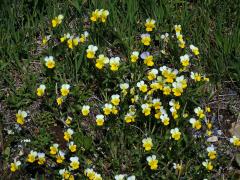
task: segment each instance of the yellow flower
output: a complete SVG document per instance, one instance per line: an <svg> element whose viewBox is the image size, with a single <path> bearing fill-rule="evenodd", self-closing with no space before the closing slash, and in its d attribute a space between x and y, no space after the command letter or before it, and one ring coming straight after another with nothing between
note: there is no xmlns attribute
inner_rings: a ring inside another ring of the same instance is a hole
<svg viewBox="0 0 240 180"><path fill-rule="evenodd" d="M196 120L195 118L191 118L189 121L192 125L192 127L198 130L201 128L201 124L200 120Z"/></svg>
<svg viewBox="0 0 240 180"><path fill-rule="evenodd" d="M160 118L162 122L165 126L169 125L169 122L170 120L167 114L165 113L163 113L160 117Z"/></svg>
<svg viewBox="0 0 240 180"><path fill-rule="evenodd" d="M96 118L97 127L98 126L102 126L104 123L104 116L100 114L101 115L97 115Z"/></svg>
<svg viewBox="0 0 240 180"><path fill-rule="evenodd" d="M111 103L116 106L119 105L120 101L120 96L117 94L113 95L111 97Z"/></svg>
<svg viewBox="0 0 240 180"><path fill-rule="evenodd" d="M89 34L86 30L82 35L81 33L80 42L83 43L86 41L87 41L87 39L89 35Z"/></svg>
<svg viewBox="0 0 240 180"><path fill-rule="evenodd" d="M183 78L185 77L183 75L179 77L176 77L176 81L177 83L181 83L181 85L183 89L187 88L187 80Z"/></svg>
<svg viewBox="0 0 240 180"><path fill-rule="evenodd" d="M71 161L70 165L73 170L75 170L79 168L79 164L80 164L79 162L79 158L77 157L70 157L70 161Z"/></svg>
<svg viewBox="0 0 240 180"><path fill-rule="evenodd" d="M73 138L72 137L72 136L74 132L72 129L68 128L67 131L64 132L64 138L67 142L68 141Z"/></svg>
<svg viewBox="0 0 240 180"><path fill-rule="evenodd" d="M144 60L144 64L145 64L150 67L154 65L153 56L149 54L151 53L148 52L144 52L139 56Z"/></svg>
<svg viewBox="0 0 240 180"><path fill-rule="evenodd" d="M139 52L137 51L133 51L130 58L131 58L131 62L135 63L139 58Z"/></svg>
<svg viewBox="0 0 240 180"><path fill-rule="evenodd" d="M166 95L170 95L171 93L171 88L170 87L165 85L163 88L163 94Z"/></svg>
<svg viewBox="0 0 240 180"><path fill-rule="evenodd" d="M16 120L18 124L23 125L25 121L25 119L27 116L27 115L26 111L18 110L18 113L16 115Z"/></svg>
<svg viewBox="0 0 240 180"><path fill-rule="evenodd" d="M109 63L109 58L104 56L105 55L101 54L98 56L98 59L96 59L96 64L95 65L98 69L102 69L104 66L104 65Z"/></svg>
<svg viewBox="0 0 240 180"><path fill-rule="evenodd" d="M171 85L173 86L172 91L175 96L181 96L183 92L183 88L182 83L176 82L175 82Z"/></svg>
<svg viewBox="0 0 240 180"><path fill-rule="evenodd" d="M100 18L103 23L105 23L107 18L109 14L109 11L107 10L101 9L100 12Z"/></svg>
<svg viewBox="0 0 240 180"><path fill-rule="evenodd" d="M206 113L207 112L211 112L211 108L208 106L206 107L205 108Z"/></svg>
<svg viewBox="0 0 240 180"><path fill-rule="evenodd" d="M65 121L66 124L69 125L71 124L72 120L72 118L68 116L66 120Z"/></svg>
<svg viewBox="0 0 240 180"><path fill-rule="evenodd" d="M14 162L10 164L10 169L13 173L14 172L18 170L20 165L21 165L21 162L19 161L14 160Z"/></svg>
<svg viewBox="0 0 240 180"><path fill-rule="evenodd" d="M56 100L58 105L60 106L63 102L63 98L62 97L58 97L57 100Z"/></svg>
<svg viewBox="0 0 240 180"><path fill-rule="evenodd" d="M152 101L153 107L156 109L154 110L159 110L161 107L161 103L160 99L153 99Z"/></svg>
<svg viewBox="0 0 240 180"><path fill-rule="evenodd" d="M69 150L72 152L76 152L77 148L77 146L73 143L75 142L71 141L68 146Z"/></svg>
<svg viewBox="0 0 240 180"><path fill-rule="evenodd" d="M96 172L93 180L102 180L102 178L100 174L97 173Z"/></svg>
<svg viewBox="0 0 240 180"><path fill-rule="evenodd" d="M100 16L101 15L99 9L95 9L97 10L93 11L91 17L90 16L91 21L96 22Z"/></svg>
<svg viewBox="0 0 240 180"><path fill-rule="evenodd" d="M85 116L87 116L89 114L90 110L90 106L86 105L83 105L82 109L81 112L82 110L82 115Z"/></svg>
<svg viewBox="0 0 240 180"><path fill-rule="evenodd" d="M141 105L142 111L142 113L146 116L150 115L151 113L151 108L149 104L143 104Z"/></svg>
<svg viewBox="0 0 240 180"><path fill-rule="evenodd" d="M56 157L56 162L60 164L65 160L65 153L63 151L59 151L59 152Z"/></svg>
<svg viewBox="0 0 240 180"><path fill-rule="evenodd" d="M46 88L46 86L42 84L38 87L40 88L37 88L37 95L39 96L43 96Z"/></svg>
<svg viewBox="0 0 240 180"><path fill-rule="evenodd" d="M28 162L32 163L36 160L37 154L37 152L36 151L32 151L31 149L30 154L28 154L27 161Z"/></svg>
<svg viewBox="0 0 240 180"><path fill-rule="evenodd" d="M135 117L133 113L127 113L124 118L125 122L128 123L135 122Z"/></svg>
<svg viewBox="0 0 240 180"><path fill-rule="evenodd" d="M72 36L68 33L66 34L64 34L64 36L60 38L60 41L63 43L65 40L70 38Z"/></svg>
<svg viewBox="0 0 240 180"><path fill-rule="evenodd" d="M57 154L59 145L57 144L53 144L50 148L50 154L54 155Z"/></svg>
<svg viewBox="0 0 240 180"><path fill-rule="evenodd" d="M174 69L174 70L165 66L161 66L163 67L160 67L160 71L161 71L163 76L167 79L164 80L168 83L173 83L173 82L176 77L178 73L178 70Z"/></svg>
<svg viewBox="0 0 240 180"><path fill-rule="evenodd" d="M157 160L155 155L151 155L153 156L148 156L147 159L148 165L149 165L151 170L156 170L158 167L158 160Z"/></svg>
<svg viewBox="0 0 240 180"><path fill-rule="evenodd" d="M53 69L55 66L55 61L53 60L53 56L48 56L44 58L45 64L46 67L50 69Z"/></svg>
<svg viewBox="0 0 240 180"><path fill-rule="evenodd" d="M182 29L181 30L181 25L175 25L174 28L176 33L180 33Z"/></svg>
<svg viewBox="0 0 240 180"><path fill-rule="evenodd" d="M51 36L52 35L47 35L49 36L44 36L42 40L42 45L46 45L49 40L50 40Z"/></svg>
<svg viewBox="0 0 240 180"><path fill-rule="evenodd" d="M45 157L45 153L37 153L38 159L38 164L40 165L44 164L46 160Z"/></svg>
<svg viewBox="0 0 240 180"><path fill-rule="evenodd" d="M172 136L173 139L177 141L178 140L179 140L181 136L181 131L180 133L178 128L174 128L176 129L171 129L170 132Z"/></svg>
<svg viewBox="0 0 240 180"><path fill-rule="evenodd" d="M70 85L68 84L63 84L61 87L61 91L60 89L61 93L62 96L67 96L69 94L70 90L68 89L70 89Z"/></svg>
<svg viewBox="0 0 240 180"><path fill-rule="evenodd" d="M142 34L141 37L141 41L145 46L149 46L151 42L151 39L150 34Z"/></svg>
<svg viewBox="0 0 240 180"><path fill-rule="evenodd" d="M152 69L152 70L148 72L148 77L147 75L148 80L151 80L149 81L156 79L158 72L158 70L156 69Z"/></svg>
<svg viewBox="0 0 240 180"><path fill-rule="evenodd" d="M93 169L89 168L85 169L84 172L85 176L86 176L91 180L93 180L96 174Z"/></svg>
<svg viewBox="0 0 240 180"><path fill-rule="evenodd" d="M208 147L207 148L208 156L211 160L216 159L216 156L217 152L215 150L214 146L212 145Z"/></svg>
<svg viewBox="0 0 240 180"><path fill-rule="evenodd" d="M144 81L141 81L137 83L137 87L138 87L140 91L144 93L147 92L148 88Z"/></svg>
<svg viewBox="0 0 240 180"><path fill-rule="evenodd" d="M198 73L191 72L191 76L190 74L191 79L195 80L196 81L201 81L201 75Z"/></svg>
<svg viewBox="0 0 240 180"><path fill-rule="evenodd" d="M111 58L110 59L110 69L113 71L117 71L119 68L120 62L120 58L118 57L113 57Z"/></svg>
<svg viewBox="0 0 240 180"><path fill-rule="evenodd" d="M145 138L142 140L143 146L144 147L146 151L150 151L151 150L153 145L152 140L151 138Z"/></svg>
<svg viewBox="0 0 240 180"><path fill-rule="evenodd" d="M114 115L118 114L119 111L117 107L115 106L113 106L112 111L112 112Z"/></svg>
<svg viewBox="0 0 240 180"><path fill-rule="evenodd" d="M189 55L187 54L183 55L185 56L180 56L180 60L183 66L186 67L190 65L190 61L189 63L190 59L189 61Z"/></svg>
<svg viewBox="0 0 240 180"><path fill-rule="evenodd" d="M214 168L213 167L212 163L207 160L204 162L202 162L202 165L209 171L210 171Z"/></svg>
<svg viewBox="0 0 240 180"><path fill-rule="evenodd" d="M87 51L86 49L87 54L87 58L91 59L95 58L95 54L98 49L98 47L93 45L89 45Z"/></svg>
<svg viewBox="0 0 240 180"><path fill-rule="evenodd" d="M175 99L170 99L172 100L169 102L169 105L173 107L177 110L181 109L180 108L180 105L178 101L173 100Z"/></svg>
<svg viewBox="0 0 240 180"><path fill-rule="evenodd" d="M191 51L195 54L193 55L197 55L195 56L199 55L199 49L193 45L190 45L190 47Z"/></svg>
<svg viewBox="0 0 240 180"><path fill-rule="evenodd" d="M104 106L103 110L105 115L109 115L112 111L113 106L111 105L113 104L108 104L107 102Z"/></svg>
<svg viewBox="0 0 240 180"><path fill-rule="evenodd" d="M183 49L184 47L185 49L185 41L181 40L178 42L179 47Z"/></svg>
<svg viewBox="0 0 240 180"><path fill-rule="evenodd" d="M195 108L194 107L194 111L199 118L202 119L205 117L204 111L199 107Z"/></svg>
<svg viewBox="0 0 240 180"><path fill-rule="evenodd" d="M61 15L59 15L53 19L52 20L52 27L54 28L62 23L62 21L64 17L64 16L60 14Z"/></svg>
<svg viewBox="0 0 240 180"><path fill-rule="evenodd" d="M234 135L231 139L230 137L230 142L235 146L239 147L240 145L240 138L239 138L235 136Z"/></svg>
<svg viewBox="0 0 240 180"><path fill-rule="evenodd" d="M145 25L146 29L147 32L151 32L153 29L154 27L155 29L155 23L156 21L152 19L148 18L146 21Z"/></svg>
<svg viewBox="0 0 240 180"><path fill-rule="evenodd" d="M64 169L60 169L59 172L59 173L62 177L64 180L68 180L66 179L70 180L70 176L71 176L70 172Z"/></svg>
<svg viewBox="0 0 240 180"><path fill-rule="evenodd" d="M173 168L177 170L179 173L182 169L182 165L180 164L173 163Z"/></svg>

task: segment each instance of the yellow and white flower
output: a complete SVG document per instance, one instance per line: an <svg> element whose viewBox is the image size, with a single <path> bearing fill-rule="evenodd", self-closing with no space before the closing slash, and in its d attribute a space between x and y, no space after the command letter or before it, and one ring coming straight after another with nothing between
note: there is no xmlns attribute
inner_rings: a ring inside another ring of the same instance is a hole
<svg viewBox="0 0 240 180"><path fill-rule="evenodd" d="M147 92L148 88L144 81L141 81L137 83L137 87L138 87L140 91L144 93Z"/></svg>
<svg viewBox="0 0 240 180"><path fill-rule="evenodd" d="M145 159L147 159L148 165L149 165L151 170L156 170L158 167L158 160L156 159L156 155L151 155L153 156L149 156Z"/></svg>
<svg viewBox="0 0 240 180"><path fill-rule="evenodd" d="M42 45L46 45L49 40L50 40L51 36L52 35L46 35L48 36L44 36L42 40Z"/></svg>
<svg viewBox="0 0 240 180"><path fill-rule="evenodd" d="M148 52L145 52L141 53L140 57L144 60L144 64L145 64L150 67L154 65L153 56L149 54L151 53Z"/></svg>
<svg viewBox="0 0 240 180"><path fill-rule="evenodd" d="M50 69L53 69L55 66L55 62L53 56L47 56L44 58L45 64L45 66Z"/></svg>
<svg viewBox="0 0 240 180"><path fill-rule="evenodd" d="M25 123L25 119L27 116L27 112L26 111L18 110L18 113L16 115L16 120L18 124L23 125Z"/></svg>
<svg viewBox="0 0 240 180"><path fill-rule="evenodd" d="M148 18L146 21L145 25L146 29L147 32L151 32L153 29L154 27L155 29L155 25L156 21L152 19Z"/></svg>
<svg viewBox="0 0 240 180"><path fill-rule="evenodd" d="M95 22L99 19L101 15L101 11L99 9L95 9L97 10L93 11L91 17L90 16L91 21Z"/></svg>
<svg viewBox="0 0 240 180"><path fill-rule="evenodd" d="M96 120L97 126L103 126L104 122L104 115L101 114L96 116Z"/></svg>
<svg viewBox="0 0 240 180"><path fill-rule="evenodd" d="M197 116L201 119L203 119L205 116L203 109L200 107L196 107L198 108L194 108L194 111Z"/></svg>
<svg viewBox="0 0 240 180"><path fill-rule="evenodd" d="M110 104L106 103L103 108L103 110L105 115L109 115L112 111L113 106L111 105L113 104Z"/></svg>
<svg viewBox="0 0 240 180"><path fill-rule="evenodd" d="M50 154L54 155L57 154L59 145L55 143L56 144L53 144L50 148Z"/></svg>
<svg viewBox="0 0 240 180"><path fill-rule="evenodd" d="M100 12L100 18L101 22L105 23L107 18L109 14L109 11L107 10L101 9Z"/></svg>
<svg viewBox="0 0 240 180"><path fill-rule="evenodd" d="M68 84L63 84L61 87L61 91L60 89L61 93L62 96L67 96L69 94L70 90L68 89L70 89L70 85Z"/></svg>
<svg viewBox="0 0 240 180"><path fill-rule="evenodd" d="M65 169L60 169L59 172L60 175L62 176L63 180L69 180L71 175L69 171Z"/></svg>
<svg viewBox="0 0 240 180"><path fill-rule="evenodd" d="M119 105L120 101L120 96L117 94L113 95L111 97L111 103L116 106Z"/></svg>
<svg viewBox="0 0 240 180"><path fill-rule="evenodd" d="M41 84L37 89L37 96L43 96L46 88L47 87L43 84Z"/></svg>
<svg viewBox="0 0 240 180"><path fill-rule="evenodd" d="M54 28L61 24L64 17L64 16L60 14L61 15L59 15L53 19L52 20L52 27Z"/></svg>
<svg viewBox="0 0 240 180"><path fill-rule="evenodd" d="M162 122L165 126L169 125L169 122L170 120L167 113L162 113L162 116L161 114L160 118Z"/></svg>
<svg viewBox="0 0 240 180"><path fill-rule="evenodd" d="M72 119L69 115L65 121L66 124L69 125L71 124L72 120Z"/></svg>
<svg viewBox="0 0 240 180"><path fill-rule="evenodd" d="M124 118L125 122L128 123L135 122L135 114L131 112L129 113L127 113Z"/></svg>
<svg viewBox="0 0 240 180"><path fill-rule="evenodd" d="M189 56L188 54L183 55L185 56L180 56L180 61L182 64L182 66L186 67L190 65L190 61Z"/></svg>
<svg viewBox="0 0 240 180"><path fill-rule="evenodd" d="M66 141L70 141L68 140L72 139L72 136L74 132L71 128L68 128L67 131L64 132L64 138Z"/></svg>
<svg viewBox="0 0 240 180"><path fill-rule="evenodd" d="M161 104L162 104L159 98L156 98L152 100L152 104L155 110L159 110L161 108Z"/></svg>
<svg viewBox="0 0 240 180"><path fill-rule="evenodd" d="M28 153L27 162L32 163L36 161L36 158L38 153L35 151L31 150L29 154Z"/></svg>
<svg viewBox="0 0 240 180"><path fill-rule="evenodd" d="M148 77L147 75L148 80L151 80L149 81L156 79L158 74L158 70L157 69L153 69L148 72Z"/></svg>
<svg viewBox="0 0 240 180"><path fill-rule="evenodd" d="M81 112L82 110L82 114L83 116L87 116L90 112L90 106L86 105L83 105Z"/></svg>
<svg viewBox="0 0 240 180"><path fill-rule="evenodd" d="M171 129L170 132L173 139L177 141L178 140L180 139L181 135L181 133L178 128L173 128L175 129Z"/></svg>
<svg viewBox="0 0 240 180"><path fill-rule="evenodd" d="M146 116L150 115L151 113L151 106L150 105L146 103L147 104L143 104L141 105L142 111L142 113Z"/></svg>
<svg viewBox="0 0 240 180"><path fill-rule="evenodd" d="M60 164L65 160L65 153L63 151L59 151L56 157L56 162Z"/></svg>
<svg viewBox="0 0 240 180"><path fill-rule="evenodd" d="M191 76L190 74L191 79L195 80L197 83L197 81L201 81L201 75L200 74L196 72L197 73L191 72Z"/></svg>
<svg viewBox="0 0 240 180"><path fill-rule="evenodd" d="M182 27L181 29L181 25L175 25L174 28L176 33L181 33Z"/></svg>
<svg viewBox="0 0 240 180"><path fill-rule="evenodd" d="M194 119L196 118L190 118L189 122L191 123L193 128L199 130L200 129L202 125L201 126L201 121L199 120Z"/></svg>
<svg viewBox="0 0 240 180"><path fill-rule="evenodd" d="M209 171L211 171L213 169L213 165L212 164L209 160L204 160L206 161L202 162L202 165Z"/></svg>
<svg viewBox="0 0 240 180"><path fill-rule="evenodd" d="M10 168L11 172L15 172L15 171L19 170L19 168L21 164L21 162L19 161L14 160L14 162L10 164Z"/></svg>
<svg viewBox="0 0 240 180"><path fill-rule="evenodd" d="M76 143L75 145L73 141L71 141L68 145L69 150L72 152L76 152L77 148Z"/></svg>
<svg viewBox="0 0 240 180"><path fill-rule="evenodd" d="M135 63L135 61L136 63L139 58L139 52L137 51L133 51L130 58L131 58L131 62Z"/></svg>
<svg viewBox="0 0 240 180"><path fill-rule="evenodd" d="M38 164L41 165L45 163L46 162L45 153L43 153L40 152L38 153L37 154L38 159L37 157L38 160Z"/></svg>
<svg viewBox="0 0 240 180"><path fill-rule="evenodd" d="M150 34L142 34L141 37L141 41L145 46L149 46L151 42L151 39Z"/></svg>
<svg viewBox="0 0 240 180"><path fill-rule="evenodd" d="M190 45L190 48L194 55L197 55L195 56L199 55L199 49L193 45Z"/></svg>
<svg viewBox="0 0 240 180"><path fill-rule="evenodd" d="M80 164L79 162L79 158L77 157L70 157L70 161L71 161L70 165L73 170L75 170L79 168L79 164Z"/></svg>
<svg viewBox="0 0 240 180"><path fill-rule="evenodd" d="M212 159L210 160L216 159L217 152L215 150L214 146L212 145L208 147L207 146L207 150L209 159Z"/></svg>
<svg viewBox="0 0 240 180"><path fill-rule="evenodd" d="M152 140L151 138L145 138L142 140L143 146L144 147L146 151L150 151L151 150L153 145Z"/></svg>
<svg viewBox="0 0 240 180"><path fill-rule="evenodd" d="M113 71L117 71L119 69L120 63L120 58L118 57L114 57L110 58L110 64L109 62L110 66L110 69Z"/></svg>
<svg viewBox="0 0 240 180"><path fill-rule="evenodd" d="M87 51L86 49L87 54L87 58L91 59L95 58L96 51L98 50L98 47L93 45L89 45Z"/></svg>
<svg viewBox="0 0 240 180"><path fill-rule="evenodd" d="M83 34L81 34L80 39L81 44L82 43L86 42L89 35L90 34L86 31L85 30Z"/></svg>
<svg viewBox="0 0 240 180"><path fill-rule="evenodd" d="M232 136L234 137L230 138L230 142L235 146L239 147L240 145L240 138L236 137L238 136Z"/></svg>
<svg viewBox="0 0 240 180"><path fill-rule="evenodd" d="M109 58L104 56L105 55L101 54L98 56L98 59L96 59L96 64L95 65L98 69L102 69L104 66L104 65L109 63Z"/></svg>

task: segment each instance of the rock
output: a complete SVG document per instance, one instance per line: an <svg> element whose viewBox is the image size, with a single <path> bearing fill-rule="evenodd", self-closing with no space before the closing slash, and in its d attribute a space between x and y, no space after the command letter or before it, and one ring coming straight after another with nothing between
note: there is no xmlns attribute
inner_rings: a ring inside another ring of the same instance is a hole
<svg viewBox="0 0 240 180"><path fill-rule="evenodd" d="M216 136L211 136L213 137L209 137L207 140L207 142L217 142L218 141L218 137Z"/></svg>

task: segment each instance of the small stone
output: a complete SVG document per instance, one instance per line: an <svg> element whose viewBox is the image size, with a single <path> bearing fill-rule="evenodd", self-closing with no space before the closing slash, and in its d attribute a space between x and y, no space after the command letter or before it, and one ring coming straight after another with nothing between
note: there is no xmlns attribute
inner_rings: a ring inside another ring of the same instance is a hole
<svg viewBox="0 0 240 180"><path fill-rule="evenodd" d="M213 137L209 137L207 140L207 142L217 142L218 141L218 137L216 136L211 136Z"/></svg>

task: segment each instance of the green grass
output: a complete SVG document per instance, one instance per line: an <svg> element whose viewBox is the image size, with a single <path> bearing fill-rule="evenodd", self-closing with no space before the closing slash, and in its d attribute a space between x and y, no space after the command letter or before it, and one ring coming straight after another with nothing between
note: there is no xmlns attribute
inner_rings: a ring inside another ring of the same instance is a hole
<svg viewBox="0 0 240 180"><path fill-rule="evenodd" d="M103 8L109 10L110 14L106 24L94 25L89 29L91 41L99 47L100 52L106 52L113 55L117 54L121 57L128 57L132 50L142 47L136 39L144 30L144 22L149 17L157 20L157 36L166 32L173 32L173 25L178 24L182 25L184 37L188 43L194 44L200 49L201 59L201 67L210 77L212 85L222 84L226 81L232 81L238 88L240 81L240 5L237 0L230 1L214 0L201 0L191 1L177 0L173 1L167 0L89 0L28 0L10 1L4 0L0 5L0 109L0 123L7 127L9 122L7 117L13 121L16 109L27 108L41 110L32 116L34 120L32 132L24 132L28 135L32 133L35 137L29 146L46 149L49 143L55 140L46 132L52 128L62 128L59 117L67 116L70 112L79 123L81 119L76 114L80 109L81 103L87 101L92 105L100 101L107 101L107 97L115 90L117 90L116 83L130 71L122 68L121 74L105 73L106 77L97 71L93 64L85 61L86 44L71 51L60 45L52 48L45 48L40 45L42 36L54 33L50 29L50 20L59 14L64 14L65 18L64 23L57 29L53 31L57 34L61 32L80 33L88 28L87 19L93 10ZM106 172L106 176L112 176L117 172L137 169L139 177L144 175L140 169L144 168L142 164L145 160L139 151L130 152L131 145L139 142L138 138L140 133L135 126L124 127L116 125L111 130L105 129L103 133L99 130L83 132L79 130L75 141L85 148L86 152L82 150L83 154L92 155L88 151L104 157L97 163L101 168L101 172ZM38 100L35 94L36 86L43 81L51 88L54 94L56 84L67 82L74 85L73 95L74 101L70 101L67 108L59 112L57 108L53 106L56 95L48 99ZM53 54L61 59L62 65L56 68L56 75L43 79L52 72L41 69L41 60L48 54ZM165 157L180 156L185 151L189 152L183 159L186 163L186 169L190 169L195 160L190 160L197 152L196 148L193 152L190 146L193 140L185 138L182 145L186 147L175 155L170 151ZM10 138L0 151L4 154L6 162L11 159L8 147L20 139L21 134L16 139ZM163 169L161 178L177 178L168 168L175 159L170 162L161 162ZM194 170L188 171L185 177L198 177L197 171L201 168L196 166ZM145 134L153 134L152 123L146 123ZM156 149L156 153L162 149L165 153L169 148L162 145ZM192 92L195 97L200 97L202 90ZM131 67L134 73L139 72L141 67ZM142 75L138 73L134 80L138 81ZM124 166L128 161L132 161L132 166ZM93 148L96 146L106 147L104 149ZM75 129L84 125L77 123ZM177 144L173 144L172 149L177 148ZM49 173L53 169L47 169L45 173ZM56 137L63 135L56 132ZM161 131L156 130L159 134L164 135ZM3 141L0 135L0 146ZM163 143L167 137L163 140L156 138ZM108 158L103 152L108 152ZM91 122L85 126L92 126ZM194 105L199 102L190 102ZM218 171L216 177L222 172ZM107 171L110 166L112 171ZM55 43L51 41L51 47ZM104 136L103 140L98 137ZM128 157L133 154L132 159ZM38 105L42 103L46 106ZM123 157L120 161L119 156ZM4 134L6 132L0 129Z"/></svg>

